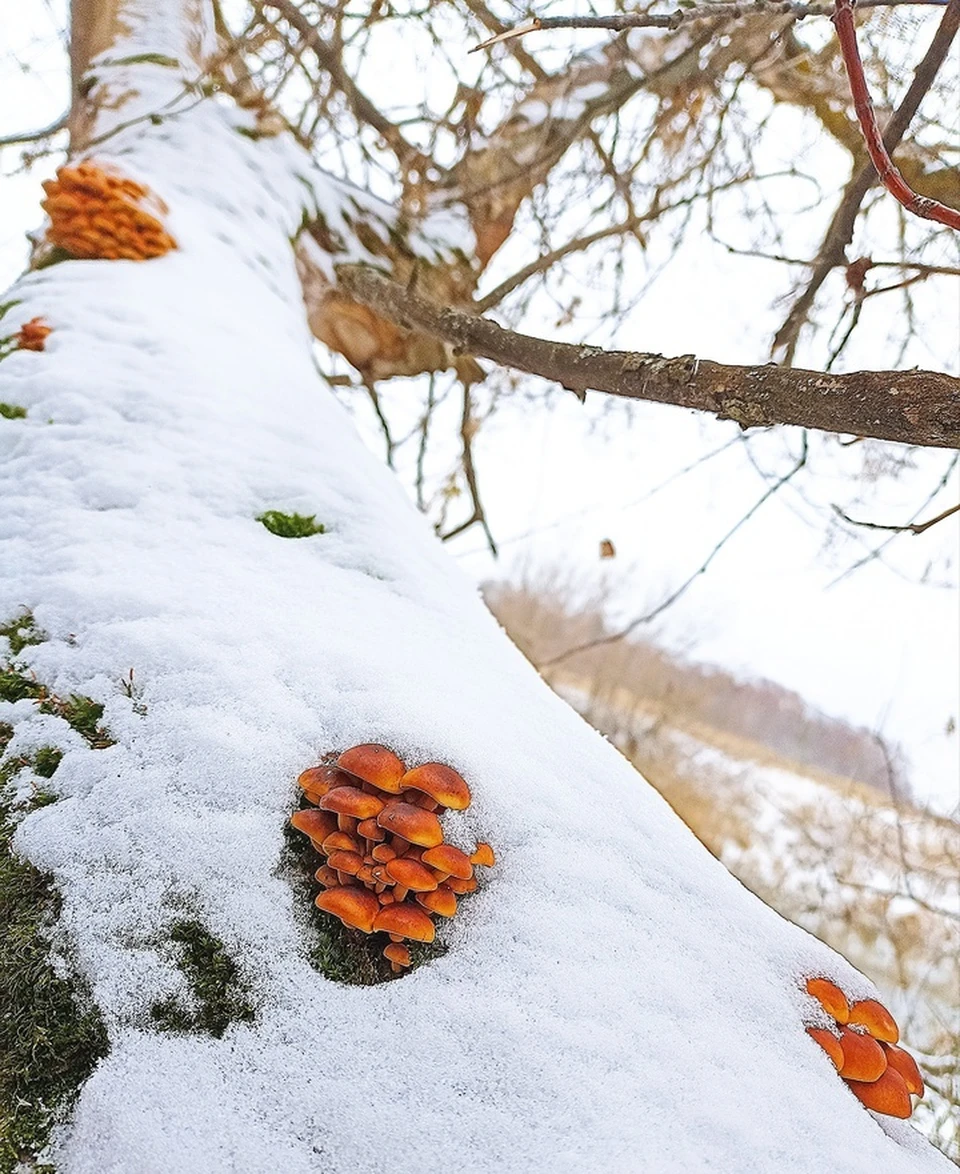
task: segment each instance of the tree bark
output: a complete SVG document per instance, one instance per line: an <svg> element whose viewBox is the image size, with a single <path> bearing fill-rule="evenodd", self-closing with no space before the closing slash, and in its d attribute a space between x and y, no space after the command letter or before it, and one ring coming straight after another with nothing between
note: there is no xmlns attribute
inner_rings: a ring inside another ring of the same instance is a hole
<svg viewBox="0 0 960 1174"><path fill-rule="evenodd" d="M740 366L719 363L689 355L674 357L638 352L606 351L596 347L550 341L506 330L490 320L433 304L368 269L342 269L340 282L355 296L402 325L430 333L452 345L457 350L551 380L583 397L588 390L704 411L739 423L743 429L784 424L923 446L960 448L960 378L928 371L864 371L834 374L768 365Z"/></svg>

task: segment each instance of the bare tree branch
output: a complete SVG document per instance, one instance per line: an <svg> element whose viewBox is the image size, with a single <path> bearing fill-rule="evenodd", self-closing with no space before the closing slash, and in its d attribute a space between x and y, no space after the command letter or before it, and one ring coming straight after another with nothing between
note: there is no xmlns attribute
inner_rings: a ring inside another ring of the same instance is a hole
<svg viewBox="0 0 960 1174"><path fill-rule="evenodd" d="M606 351L600 348L545 340L509 331L484 318L435 305L367 268L343 267L339 281L350 294L402 326L420 329L451 344L459 352L486 358L558 383L583 397L587 389L695 409L738 422L743 428L784 424L911 444L950 448L960 447L960 379L943 373L915 370L906 372L870 371L839 374L773 366L732 366L690 356L666 357L658 354Z"/></svg>
<svg viewBox="0 0 960 1174"><path fill-rule="evenodd" d="M658 617L679 600L698 578L705 573L718 554L735 535L757 512L769 500L805 466L808 453L807 437L804 432L800 456L790 470L770 486L755 503L717 543L696 570L662 601L651 610L637 617L616 631L581 643L537 664L538 671L553 666L583 651L618 642L631 634L639 627Z"/></svg>
<svg viewBox="0 0 960 1174"><path fill-rule="evenodd" d="M923 523L912 523L896 525L888 525L856 520L850 517L837 505L833 504L832 508L837 515L850 525L868 529L879 530L895 533L910 533L916 535L921 534L960 511L960 504L952 506Z"/></svg>
<svg viewBox="0 0 960 1174"><path fill-rule="evenodd" d="M469 50L474 52L539 31L566 29L582 30L599 29L617 33L638 28L658 28L672 30L696 21L723 18L741 19L753 16L790 15L800 18L811 16L833 16L838 5L830 3L804 3L799 0L748 0L744 3L731 2L695 4L666 13L623 13L607 16L535 17L526 24L509 29L500 29L494 36ZM945 0L859 0L857 8L905 7L917 5L942 7Z"/></svg>
<svg viewBox="0 0 960 1174"><path fill-rule="evenodd" d="M49 125L38 130L18 133L0 137L0 148L20 144L36 142L49 137L67 127L69 114L65 113Z"/></svg>
<svg viewBox="0 0 960 1174"><path fill-rule="evenodd" d="M832 18L838 37L856 111L869 155L882 184L907 210L917 216L935 221L960 230L960 212L913 191L894 164L884 144L865 77L857 40L853 12L853 0L837 0L836 10Z"/></svg>
<svg viewBox="0 0 960 1174"><path fill-rule="evenodd" d="M773 340L773 351L783 350L786 362L792 361L801 330L807 320L817 294L833 268L846 263L845 250L851 241L862 201L878 176L872 164L868 164L851 178L824 237L809 281ZM926 53L917 68L911 85L885 127L882 140L887 151L892 152L900 142L909 125L944 61L960 26L960 0L949 0L938 28Z"/></svg>
<svg viewBox="0 0 960 1174"><path fill-rule="evenodd" d="M260 7L275 8L311 49L322 69L328 73L336 86L343 94L355 117L378 132L393 151L402 165L410 165L419 160L427 161L423 152L407 140L400 129L386 117L368 97L362 93L346 70L339 54L325 42L316 29L291 0L269 0Z"/></svg>

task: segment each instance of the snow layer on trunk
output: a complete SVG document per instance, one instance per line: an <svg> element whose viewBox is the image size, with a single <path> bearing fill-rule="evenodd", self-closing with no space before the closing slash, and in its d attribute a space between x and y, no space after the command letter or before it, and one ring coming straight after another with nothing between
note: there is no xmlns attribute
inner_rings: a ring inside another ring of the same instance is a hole
<svg viewBox="0 0 960 1174"><path fill-rule="evenodd" d="M546 688L504 636L315 373L290 243L304 198L285 140L251 140L226 108L207 100L157 126L140 123L98 149L168 202L179 250L153 262L70 262L24 277L4 326L41 314L54 328L44 353L15 353L2 364L0 398L28 407L27 420L0 420L1 617L27 605L52 639L23 653L38 677L60 693L83 692L102 702L115 746L94 751L65 735L65 757L51 783L61 800L25 818L16 844L38 867L51 870L64 895L63 924L110 1028L112 1050L87 1084L53 1157L63 1174L315 1174L574 1170L904 1174L949 1167L907 1124L879 1120L860 1106L804 1030L816 1008L800 987L805 975L827 973L855 997L875 993L844 961L754 899L701 846L617 752ZM332 984L307 964L301 927L309 897L277 874L284 826L296 802L295 776L322 753L376 739L416 761L447 760L468 778L476 800L466 814L445 816L453 840L489 839L499 855L487 885L444 930L450 952L400 980L369 989ZM187 909L224 941L254 985L257 1021L233 1025L222 1039L152 1032L148 1010L183 982L162 945L164 930ZM278 539L253 519L267 508L315 514L328 533L297 541ZM29 739L28 704L0 714ZM119 683L132 665L140 692L136 708Z"/></svg>

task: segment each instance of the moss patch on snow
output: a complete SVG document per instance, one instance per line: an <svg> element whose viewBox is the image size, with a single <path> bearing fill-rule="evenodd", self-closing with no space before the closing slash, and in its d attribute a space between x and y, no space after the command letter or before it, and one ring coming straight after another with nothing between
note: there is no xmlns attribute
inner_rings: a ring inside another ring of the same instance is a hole
<svg viewBox="0 0 960 1174"><path fill-rule="evenodd" d="M21 406L11 404L4 402L0 402L0 417L10 420L27 418L27 410Z"/></svg>
<svg viewBox="0 0 960 1174"><path fill-rule="evenodd" d="M26 611L6 622L0 625L0 636L6 637L9 643L11 656L17 656L25 647L42 643L47 637L45 632L38 628L31 612ZM0 414L2 414L2 408L6 405L0 405Z"/></svg>
<svg viewBox="0 0 960 1174"><path fill-rule="evenodd" d="M270 510L258 515L256 519L271 533L279 537L288 538L303 538L325 533L325 527L316 521L315 515L286 514L280 511Z"/></svg>
<svg viewBox="0 0 960 1174"><path fill-rule="evenodd" d="M160 1030L180 1032L205 1032L219 1039L232 1022L252 1021L255 1016L248 998L248 991L235 962L228 954L222 942L214 936L197 920L184 920L173 924L169 938L178 948L178 962L190 988L193 1005L189 1006L174 996L151 1007L151 1017Z"/></svg>
<svg viewBox="0 0 960 1174"><path fill-rule="evenodd" d="M0 1174L11 1174L18 1169L50 1170L48 1166L33 1164L49 1140L52 1127L65 1117L79 1089L108 1049L107 1033L97 1009L91 1005L86 987L79 981L56 972L50 961L49 929L59 916L60 900L50 878L14 853L11 842L19 814L0 802L0 980L4 1010L0 1018ZM34 798L32 809L52 801L53 797L42 792Z"/></svg>

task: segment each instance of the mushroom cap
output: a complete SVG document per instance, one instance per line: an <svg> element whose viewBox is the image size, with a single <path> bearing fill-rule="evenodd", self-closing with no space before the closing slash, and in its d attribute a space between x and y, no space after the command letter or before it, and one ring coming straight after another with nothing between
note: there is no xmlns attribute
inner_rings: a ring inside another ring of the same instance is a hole
<svg viewBox="0 0 960 1174"><path fill-rule="evenodd" d="M381 908L376 896L363 888L342 886L327 890L316 897L315 902L317 907L336 916L347 926L359 929L366 933L373 933L373 923Z"/></svg>
<svg viewBox="0 0 960 1174"><path fill-rule="evenodd" d="M836 984L825 978L810 978L806 984L806 989L809 994L816 998L825 1011L835 1019L839 1024L844 1025L848 1022L849 1012L849 1004L845 995Z"/></svg>
<svg viewBox="0 0 960 1174"><path fill-rule="evenodd" d="M332 852L328 858L328 865L337 871L347 873L353 876L364 866L363 857L356 852L339 850Z"/></svg>
<svg viewBox="0 0 960 1174"><path fill-rule="evenodd" d="M332 816L315 808L306 808L294 812L290 819L291 826L304 833L317 842L321 842L336 830L336 821Z"/></svg>
<svg viewBox="0 0 960 1174"><path fill-rule="evenodd" d="M331 811L360 820L364 820L376 817L384 807L383 799L352 786L341 786L333 789L323 796L319 805L324 810Z"/></svg>
<svg viewBox="0 0 960 1174"><path fill-rule="evenodd" d="M434 847L443 842L443 834L438 818L432 813L401 801L394 800L387 803L377 817L378 824L383 828L413 843L427 848Z"/></svg>
<svg viewBox="0 0 960 1174"><path fill-rule="evenodd" d="M807 1027L806 1031L820 1046L827 1054L834 1064L838 1071L843 1067L844 1055L839 1039L828 1030L812 1027Z"/></svg>
<svg viewBox="0 0 960 1174"><path fill-rule="evenodd" d="M382 843L378 843L373 849L371 853L374 859L381 863L385 863L395 858L398 854L394 848L389 845Z"/></svg>
<svg viewBox="0 0 960 1174"><path fill-rule="evenodd" d="M899 1029L890 1012L878 1001L870 999L858 1001L851 1005L847 1024L863 1026L877 1040L896 1045L899 1039Z"/></svg>
<svg viewBox="0 0 960 1174"><path fill-rule="evenodd" d="M405 857L400 857L386 862L385 871L392 880L405 887L416 892L424 892L435 890L438 884L435 873L417 860Z"/></svg>
<svg viewBox="0 0 960 1174"><path fill-rule="evenodd" d="M360 854L360 844L355 838L346 833L336 830L328 835L322 842L322 851L328 856L337 851L345 851Z"/></svg>
<svg viewBox="0 0 960 1174"><path fill-rule="evenodd" d="M339 879L335 870L326 865L323 865L315 871L315 879L326 888L331 888L339 885Z"/></svg>
<svg viewBox="0 0 960 1174"><path fill-rule="evenodd" d="M427 850L420 856L423 863L441 872L466 880L470 879L473 874L473 868L469 857L464 852L450 844L443 843Z"/></svg>
<svg viewBox="0 0 960 1174"><path fill-rule="evenodd" d="M405 967L411 965L411 958L409 950L406 946L401 943L391 943L383 951L385 957L393 963L401 967Z"/></svg>
<svg viewBox="0 0 960 1174"><path fill-rule="evenodd" d="M870 1082L848 1081L848 1085L856 1097L868 1108L880 1113L903 1119L908 1118L912 1112L912 1104L907 1086L901 1074L889 1066L884 1073L875 1081Z"/></svg>
<svg viewBox="0 0 960 1174"><path fill-rule="evenodd" d="M457 909L457 898L447 885L440 885L435 891L429 892L417 893L416 900L427 909L444 917L453 917Z"/></svg>
<svg viewBox="0 0 960 1174"><path fill-rule="evenodd" d="M406 770L405 766L401 759L388 748L379 744L372 743L358 745L347 750L338 757L337 764L344 770L390 794L397 794L403 789L399 784Z"/></svg>
<svg viewBox="0 0 960 1174"><path fill-rule="evenodd" d="M903 1079L909 1093L923 1097L925 1091L922 1075L914 1058L905 1050L892 1044L884 1044L883 1048L887 1059L888 1067L898 1072Z"/></svg>
<svg viewBox="0 0 960 1174"><path fill-rule="evenodd" d="M461 775L452 768L441 763L431 762L419 766L407 772L401 780L401 790L410 789L423 792L443 806L458 810L462 810L468 807L471 801L470 789Z"/></svg>
<svg viewBox="0 0 960 1174"><path fill-rule="evenodd" d="M351 776L332 765L319 765L307 769L298 776L298 784L304 791L311 802L316 803L333 788L353 783Z"/></svg>
<svg viewBox="0 0 960 1174"><path fill-rule="evenodd" d="M854 1031L847 1027L841 1027L840 1044L843 1054L843 1064L839 1070L840 1077L860 1082L873 1082L883 1074L887 1067L886 1055L878 1042L870 1036Z"/></svg>
<svg viewBox="0 0 960 1174"><path fill-rule="evenodd" d="M457 878L451 875L444 883L455 893L461 895L470 893L476 890L477 886L477 881L475 877L468 880Z"/></svg>
<svg viewBox="0 0 960 1174"><path fill-rule="evenodd" d="M377 823L375 818L367 818L358 822L357 831L364 838L375 842L379 842L385 840L385 833Z"/></svg>
<svg viewBox="0 0 960 1174"><path fill-rule="evenodd" d="M425 942L433 942L435 935L435 927L428 914L415 905L395 902L381 907L377 901L378 912L373 923L373 931L383 931L390 934Z"/></svg>
<svg viewBox="0 0 960 1174"><path fill-rule="evenodd" d="M495 857L491 844L484 842L477 843L474 853L469 858L472 864L487 867L493 867L495 863Z"/></svg>

